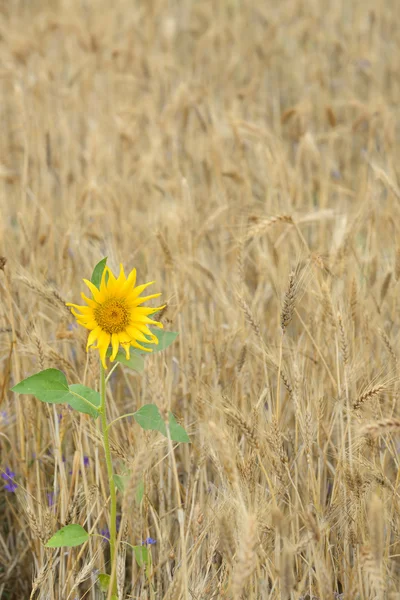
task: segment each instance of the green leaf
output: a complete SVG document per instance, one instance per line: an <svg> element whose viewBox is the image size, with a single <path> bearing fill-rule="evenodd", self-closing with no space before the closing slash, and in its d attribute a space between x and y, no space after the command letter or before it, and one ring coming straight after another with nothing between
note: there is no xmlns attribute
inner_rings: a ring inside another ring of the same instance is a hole
<svg viewBox="0 0 400 600"><path fill-rule="evenodd" d="M97 264L94 268L91 278L91 282L99 289L100 287L102 277L104 269L105 269L107 260L107 256L97 263Z"/></svg>
<svg viewBox="0 0 400 600"><path fill-rule="evenodd" d="M109 587L110 580L111 578L109 574L107 574L101 573L100 575L99 573L98 579L99 585L102 592L107 592Z"/></svg>
<svg viewBox="0 0 400 600"><path fill-rule="evenodd" d="M134 415L136 422L145 430L153 430L158 431L168 438L167 431L165 423L162 418L157 406L153 404L147 404L140 408ZM170 411L169 416L169 424L171 440L179 442L190 442L190 439L184 428L177 423L174 416Z"/></svg>
<svg viewBox="0 0 400 600"><path fill-rule="evenodd" d="M166 435L166 429L165 424L160 414L158 407L154 404L147 404L140 408L134 415L136 422L145 430L152 430L159 431L165 435Z"/></svg>
<svg viewBox="0 0 400 600"><path fill-rule="evenodd" d="M81 525L77 524L72 524L64 527L54 534L50 539L45 546L49 548L70 547L74 547L82 544L89 539L89 535L85 529Z"/></svg>
<svg viewBox="0 0 400 600"><path fill-rule="evenodd" d="M148 565L149 561L149 552L147 547L145 546L141 546L137 545L139 546L133 546L133 548L135 555L136 561L139 567L145 566Z"/></svg>
<svg viewBox="0 0 400 600"><path fill-rule="evenodd" d="M100 405L101 401L99 393L85 386L78 384L68 385L67 379L62 371L55 369L47 369L36 374L20 382L13 387L12 391L21 394L32 394L40 400L44 402L57 404L62 403L68 403L75 409L80 412L91 415L96 418L99 413L97 409Z"/></svg>
<svg viewBox="0 0 400 600"><path fill-rule="evenodd" d="M153 353L162 351L172 344L179 334L176 332L166 331L154 328L151 332L158 338L158 344L151 343L147 344L147 343L140 342L141 345L146 348L152 349ZM149 353L140 350L136 348L133 350L135 354L144 354L148 355Z"/></svg>
<svg viewBox="0 0 400 600"><path fill-rule="evenodd" d="M101 402L101 397L98 392L88 387L78 384L73 384L69 386L70 393L67 401L74 409L82 413L88 414L95 418L99 416L98 408L100 408Z"/></svg>
<svg viewBox="0 0 400 600"><path fill-rule="evenodd" d="M153 352L157 352L161 351L165 349L173 343L179 334L178 332L166 331L159 329L153 332L157 337L159 341L158 345L152 345L153 349Z"/></svg>
<svg viewBox="0 0 400 600"><path fill-rule="evenodd" d="M59 403L68 402L68 398L70 395L67 380L63 372L56 369L47 369L25 379L13 387L11 390L19 394L31 394L35 396L41 401L49 403Z"/></svg>
<svg viewBox="0 0 400 600"><path fill-rule="evenodd" d="M169 414L169 424L171 440L178 442L186 443L190 443L190 438L185 430L182 426L178 424L171 411Z"/></svg>
<svg viewBox="0 0 400 600"><path fill-rule="evenodd" d="M126 357L125 351L119 350L116 356L115 360L128 367L138 372L142 372L144 368L144 362L143 358L139 355L131 351L130 357L129 361ZM109 348L107 352L108 358L112 353L112 349Z"/></svg>

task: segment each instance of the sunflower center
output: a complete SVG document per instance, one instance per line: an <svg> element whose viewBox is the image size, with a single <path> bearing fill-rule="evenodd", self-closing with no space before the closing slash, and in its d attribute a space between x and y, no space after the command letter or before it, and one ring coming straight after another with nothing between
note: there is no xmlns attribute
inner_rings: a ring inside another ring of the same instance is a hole
<svg viewBox="0 0 400 600"><path fill-rule="evenodd" d="M129 312L123 299L110 298L94 309L94 315L97 323L101 328L104 331L111 334L114 333L119 333L125 330L129 323Z"/></svg>

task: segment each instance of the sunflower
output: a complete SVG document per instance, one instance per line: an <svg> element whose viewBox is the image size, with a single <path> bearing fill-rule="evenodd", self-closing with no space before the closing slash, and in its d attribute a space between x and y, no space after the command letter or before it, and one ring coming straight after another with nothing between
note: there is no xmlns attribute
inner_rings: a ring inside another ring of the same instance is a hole
<svg viewBox="0 0 400 600"><path fill-rule="evenodd" d="M164 327L160 322L150 319L149 316L161 310L164 306L153 308L139 306L145 301L159 297L160 293L140 297L141 293L154 282L146 283L136 287L136 269L132 270L126 278L122 264L120 267L120 273L117 279L107 266L103 272L99 289L89 280L83 280L93 295L92 300L81 293L82 298L89 306L82 306L67 302L78 323L90 331L87 342L87 350L96 342L94 348L98 349L103 366L107 369L106 358L107 351L111 343L112 349L110 359L115 361L120 345L125 350L127 359L129 359L131 346L147 353L153 350L143 346L139 343L158 344L158 338L149 330L148 325L154 325L160 328Z"/></svg>

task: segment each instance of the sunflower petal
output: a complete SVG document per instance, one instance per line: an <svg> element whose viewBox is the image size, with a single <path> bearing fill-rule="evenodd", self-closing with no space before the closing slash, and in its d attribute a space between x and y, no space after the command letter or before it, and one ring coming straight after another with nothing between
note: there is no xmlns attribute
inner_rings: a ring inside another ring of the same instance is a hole
<svg viewBox="0 0 400 600"><path fill-rule="evenodd" d="M98 325L94 320L90 321L81 319L77 319L77 322L84 327L90 330L91 330L95 329Z"/></svg>
<svg viewBox="0 0 400 600"><path fill-rule="evenodd" d="M129 343L126 343L122 344L122 346L124 349L126 353L126 359L129 360L130 358L130 345Z"/></svg>
<svg viewBox="0 0 400 600"><path fill-rule="evenodd" d="M127 327L127 330L126 330L128 334L131 338L131 340L140 341L141 341L145 343L150 343L148 338L146 338L144 334L134 327Z"/></svg>
<svg viewBox="0 0 400 600"><path fill-rule="evenodd" d="M112 361L114 361L118 352L119 346L119 338L117 333L113 333L111 336L112 349L112 353L110 359Z"/></svg>
<svg viewBox="0 0 400 600"><path fill-rule="evenodd" d="M122 290L120 290L124 293L133 288L134 288L136 281L136 269L134 268L129 274L127 279L123 286Z"/></svg>
<svg viewBox="0 0 400 600"><path fill-rule="evenodd" d="M93 315L93 308L92 308L88 306L82 306L78 308L85 316L92 315Z"/></svg>
<svg viewBox="0 0 400 600"><path fill-rule="evenodd" d="M126 282L126 278L123 266L124 265L120 264L120 273L116 281L116 284L117 282L119 288Z"/></svg>
<svg viewBox="0 0 400 600"><path fill-rule="evenodd" d="M101 329L99 326L92 330L91 331L88 337L86 349L87 351L91 345L95 342L98 336L101 331Z"/></svg>
<svg viewBox="0 0 400 600"><path fill-rule="evenodd" d="M146 325L140 322L135 322L131 325L146 335L152 338L158 339L149 329Z"/></svg>
<svg viewBox="0 0 400 600"><path fill-rule="evenodd" d="M81 294L81 298L91 307L94 308L98 305L95 301L90 299L82 292Z"/></svg>
<svg viewBox="0 0 400 600"><path fill-rule="evenodd" d="M161 296L161 293L158 293L150 295L144 297L140 297L135 300L135 303L137 306L148 300L155 298L157 298Z"/></svg>
<svg viewBox="0 0 400 600"><path fill-rule="evenodd" d="M86 279L83 279L84 282L89 288L92 293L93 297L96 302L101 302L103 298L103 296L100 292L92 282Z"/></svg>
<svg viewBox="0 0 400 600"><path fill-rule="evenodd" d="M98 337L97 345L97 349L99 350L100 357L104 368L107 369L106 359L106 355L109 345L111 337L111 335L105 331L101 331Z"/></svg>
<svg viewBox="0 0 400 600"><path fill-rule="evenodd" d="M100 290L104 297L109 294L114 292L116 285L116 279L114 275L109 267L105 267L101 283ZM108 278L107 280L107 276L108 274Z"/></svg>
<svg viewBox="0 0 400 600"><path fill-rule="evenodd" d="M140 306L135 308L135 316L136 318L136 313L139 315L143 315L145 316L157 313L158 312L163 309L166 305L162 305L164 306L151 308L149 307L140 307Z"/></svg>
<svg viewBox="0 0 400 600"><path fill-rule="evenodd" d="M146 283L136 287L133 291L131 295L131 299L137 298L146 288L154 283L155 283L155 281L151 281L151 282Z"/></svg>
<svg viewBox="0 0 400 600"><path fill-rule="evenodd" d="M158 327L162 329L163 329L163 325L161 322L153 320L146 316L136 316L136 320L143 324L150 324Z"/></svg>
<svg viewBox="0 0 400 600"><path fill-rule="evenodd" d="M140 344L134 340L131 340L131 345L134 347L146 352L152 352L152 349L146 348L144 347Z"/></svg>

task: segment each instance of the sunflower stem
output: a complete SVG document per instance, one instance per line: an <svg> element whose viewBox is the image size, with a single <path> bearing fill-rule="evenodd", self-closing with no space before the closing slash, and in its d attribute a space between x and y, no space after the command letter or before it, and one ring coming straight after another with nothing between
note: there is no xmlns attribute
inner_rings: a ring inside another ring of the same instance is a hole
<svg viewBox="0 0 400 600"><path fill-rule="evenodd" d="M114 566L116 561L116 495L113 472L112 460L109 439L106 409L106 384L105 369L100 362L100 386L101 402L100 413L102 429L103 441L110 492L110 545L111 573L110 586L112 595L117 595L117 585Z"/></svg>

